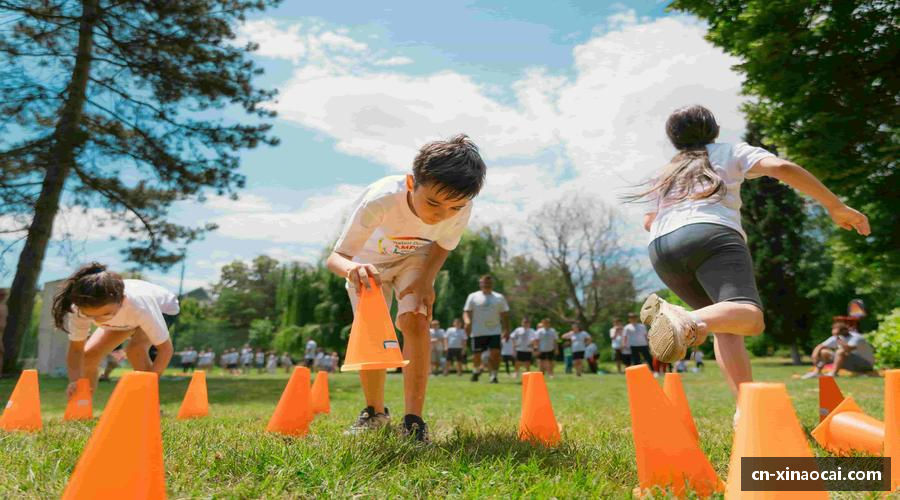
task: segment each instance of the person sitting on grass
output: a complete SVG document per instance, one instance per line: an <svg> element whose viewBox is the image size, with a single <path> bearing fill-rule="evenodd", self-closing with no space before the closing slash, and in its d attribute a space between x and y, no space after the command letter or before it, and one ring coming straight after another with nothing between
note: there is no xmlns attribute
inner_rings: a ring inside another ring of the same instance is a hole
<svg viewBox="0 0 900 500"><path fill-rule="evenodd" d="M839 376L839 370L844 369L852 372L863 373L872 371L874 366L874 352L870 344L866 341L865 337L857 332L851 332L847 324L842 322L835 322L832 326L832 336L816 346L812 353L814 371L807 374L802 378L810 378L820 376L825 366L829 363L834 363L828 376Z"/></svg>
<svg viewBox="0 0 900 500"><path fill-rule="evenodd" d="M66 280L54 298L52 309L55 326L68 334L69 343L66 361L70 383L66 389L67 397L74 395L79 378L87 378L95 391L101 361L118 346L128 340L125 352L133 370L153 372L162 375L175 352L168 330L180 311L178 299L174 294L160 286L140 280L124 279L104 265L95 262L83 266ZM149 359L149 347L156 345L158 352L154 362ZM98 327L91 335L91 325Z"/></svg>

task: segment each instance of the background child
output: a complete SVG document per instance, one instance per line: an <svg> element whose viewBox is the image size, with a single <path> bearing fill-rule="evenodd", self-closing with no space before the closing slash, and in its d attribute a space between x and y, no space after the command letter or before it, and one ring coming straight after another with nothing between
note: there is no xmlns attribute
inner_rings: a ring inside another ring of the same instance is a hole
<svg viewBox="0 0 900 500"><path fill-rule="evenodd" d="M556 359L559 351L559 347L558 343L559 339L557 332L552 326L549 318L545 318L539 325L539 329L536 332L540 363L540 368L542 372L552 378Z"/></svg>
<svg viewBox="0 0 900 500"><path fill-rule="evenodd" d="M447 362L444 369L444 374L447 375L451 364L455 363L458 376L461 376L463 371L464 353L467 337L460 318L453 319L453 326L446 331L447 354Z"/></svg>
<svg viewBox="0 0 900 500"><path fill-rule="evenodd" d="M586 340L592 339L587 332L583 331L579 322L573 322L571 331L564 333L562 337L571 342L571 347L572 357L576 375L580 377L583 372L583 362L585 355Z"/></svg>
<svg viewBox="0 0 900 500"><path fill-rule="evenodd" d="M519 377L520 370L524 372L530 371L533 359L533 353L537 340L535 330L531 328L531 323L529 318L523 318L520 326L511 333L510 337L513 342L515 353L515 378Z"/></svg>

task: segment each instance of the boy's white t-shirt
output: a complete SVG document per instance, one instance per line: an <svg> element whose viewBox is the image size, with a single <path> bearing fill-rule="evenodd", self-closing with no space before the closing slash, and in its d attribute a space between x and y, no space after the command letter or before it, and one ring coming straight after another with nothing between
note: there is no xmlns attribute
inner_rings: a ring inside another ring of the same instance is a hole
<svg viewBox="0 0 900 500"><path fill-rule="evenodd" d="M501 314L510 310L508 303L503 295L493 291L489 294L486 294L480 290L469 294L464 305L464 311L470 312L472 325L471 331L473 337L497 335L502 335Z"/></svg>
<svg viewBox="0 0 900 500"><path fill-rule="evenodd" d="M463 348L466 338L466 334L464 329L452 327L447 329L446 333L447 343L448 349L459 349Z"/></svg>
<svg viewBox="0 0 900 500"><path fill-rule="evenodd" d="M91 323L106 331L125 331L140 328L147 336L153 345L159 345L169 340L169 331L162 314L173 316L178 314L180 310L178 299L175 295L162 287L142 280L124 279L124 299L118 312L110 319L101 323L96 323L90 318L83 315L74 304L71 311L67 316L68 337L70 341L83 341L89 338Z"/></svg>
<svg viewBox="0 0 900 500"><path fill-rule="evenodd" d="M521 352L532 352L532 342L535 340L536 336L535 330L531 328L518 327L511 333L510 337L513 341L515 350Z"/></svg>
<svg viewBox="0 0 900 500"><path fill-rule="evenodd" d="M627 323L623 329L627 339L628 345L632 347L648 346L647 331L646 326L640 323L634 323L636 324Z"/></svg>
<svg viewBox="0 0 900 500"><path fill-rule="evenodd" d="M555 329L551 328L541 328L537 330L536 335L538 339L538 347L540 352L551 352L555 351L559 337Z"/></svg>
<svg viewBox="0 0 900 500"><path fill-rule="evenodd" d="M570 338L571 344L571 348L573 352L581 352L585 350L585 340L591 336L586 331L580 331L574 333Z"/></svg>
<svg viewBox="0 0 900 500"><path fill-rule="evenodd" d="M432 342L431 345L432 349L441 351L444 347L443 339L447 338L444 330L439 328L435 329L429 329Z"/></svg>
<svg viewBox="0 0 900 500"><path fill-rule="evenodd" d="M506 339L501 339L501 356L514 356L514 348L513 341L510 337Z"/></svg>
<svg viewBox="0 0 900 500"><path fill-rule="evenodd" d="M590 343L592 344L587 345L584 350L586 358L590 358L597 354L597 345L594 343Z"/></svg>
<svg viewBox="0 0 900 500"><path fill-rule="evenodd" d="M427 224L412 212L407 197L406 175L386 177L368 186L358 201L335 246L334 251L353 257L353 261L377 264L393 262L417 252L433 242L448 251L456 248L470 218L473 203L470 199L462 210L451 217L433 225Z"/></svg>
<svg viewBox="0 0 900 500"><path fill-rule="evenodd" d="M714 170L724 181L726 188L724 196L715 196L699 200L685 199L676 203L658 199L652 200L648 212L656 212L656 216L650 228L649 241L674 231L686 225L698 223L711 223L727 226L737 231L746 239L746 233L742 230L740 211L742 204L740 196L740 186L745 178L754 178L759 176L748 172L756 163L765 158L776 156L767 150L742 143L713 143L706 146L710 162ZM699 187L694 186L693 191L703 191Z"/></svg>
<svg viewBox="0 0 900 500"><path fill-rule="evenodd" d="M854 347L852 354L858 355L867 362L874 364L874 352L871 346L867 341L864 336L856 332L851 332L845 340L848 345ZM837 338L838 337L833 335L824 341L822 345L827 348L834 349L838 349L839 345Z"/></svg>
<svg viewBox="0 0 900 500"><path fill-rule="evenodd" d="M616 335L617 327L612 327L609 332L611 341L611 345L612 349L617 350L621 349L623 346L624 329L622 335Z"/></svg>
<svg viewBox="0 0 900 500"><path fill-rule="evenodd" d="M254 359L257 364L262 364L265 360L265 353L260 352L255 354Z"/></svg>
<svg viewBox="0 0 900 500"><path fill-rule="evenodd" d="M305 359L313 359L316 355L317 344L314 340L310 340L306 343L305 352Z"/></svg>

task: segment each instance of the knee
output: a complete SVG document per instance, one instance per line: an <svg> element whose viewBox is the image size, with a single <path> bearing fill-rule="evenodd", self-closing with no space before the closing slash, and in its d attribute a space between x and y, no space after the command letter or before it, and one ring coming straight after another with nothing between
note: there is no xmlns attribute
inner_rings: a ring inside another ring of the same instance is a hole
<svg viewBox="0 0 900 500"><path fill-rule="evenodd" d="M86 367L94 367L98 366L104 357L102 353L97 350L86 350L84 353L84 363Z"/></svg>
<svg viewBox="0 0 900 500"><path fill-rule="evenodd" d="M421 334L426 333L428 328L426 315L411 312L400 315L397 321L397 325L398 327L404 335L411 335L415 336Z"/></svg>
<svg viewBox="0 0 900 500"><path fill-rule="evenodd" d="M148 352L150 346L149 342L143 342L132 339L128 344L125 349L127 355L132 356L138 354L142 354Z"/></svg>
<svg viewBox="0 0 900 500"><path fill-rule="evenodd" d="M765 321L763 311L758 307L751 304L746 304L749 319L748 332L750 335L755 336L760 335L765 329Z"/></svg>

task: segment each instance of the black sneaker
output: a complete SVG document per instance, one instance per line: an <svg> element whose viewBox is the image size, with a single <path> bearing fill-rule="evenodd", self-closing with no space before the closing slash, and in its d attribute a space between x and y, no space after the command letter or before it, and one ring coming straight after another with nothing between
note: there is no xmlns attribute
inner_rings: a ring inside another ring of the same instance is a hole
<svg viewBox="0 0 900 500"><path fill-rule="evenodd" d="M424 443L430 443L430 439L428 431L427 425L420 417L410 414L409 414L404 417L402 433L403 436L414 438L416 441Z"/></svg>
<svg viewBox="0 0 900 500"><path fill-rule="evenodd" d="M385 426L390 423L390 414L387 407L384 408L384 413L377 413L371 405L362 410L356 421L345 433L345 435L355 435L365 431L377 429Z"/></svg>
<svg viewBox="0 0 900 500"><path fill-rule="evenodd" d="M478 382L481 372L479 371L473 371L471 378L471 381L474 382Z"/></svg>

